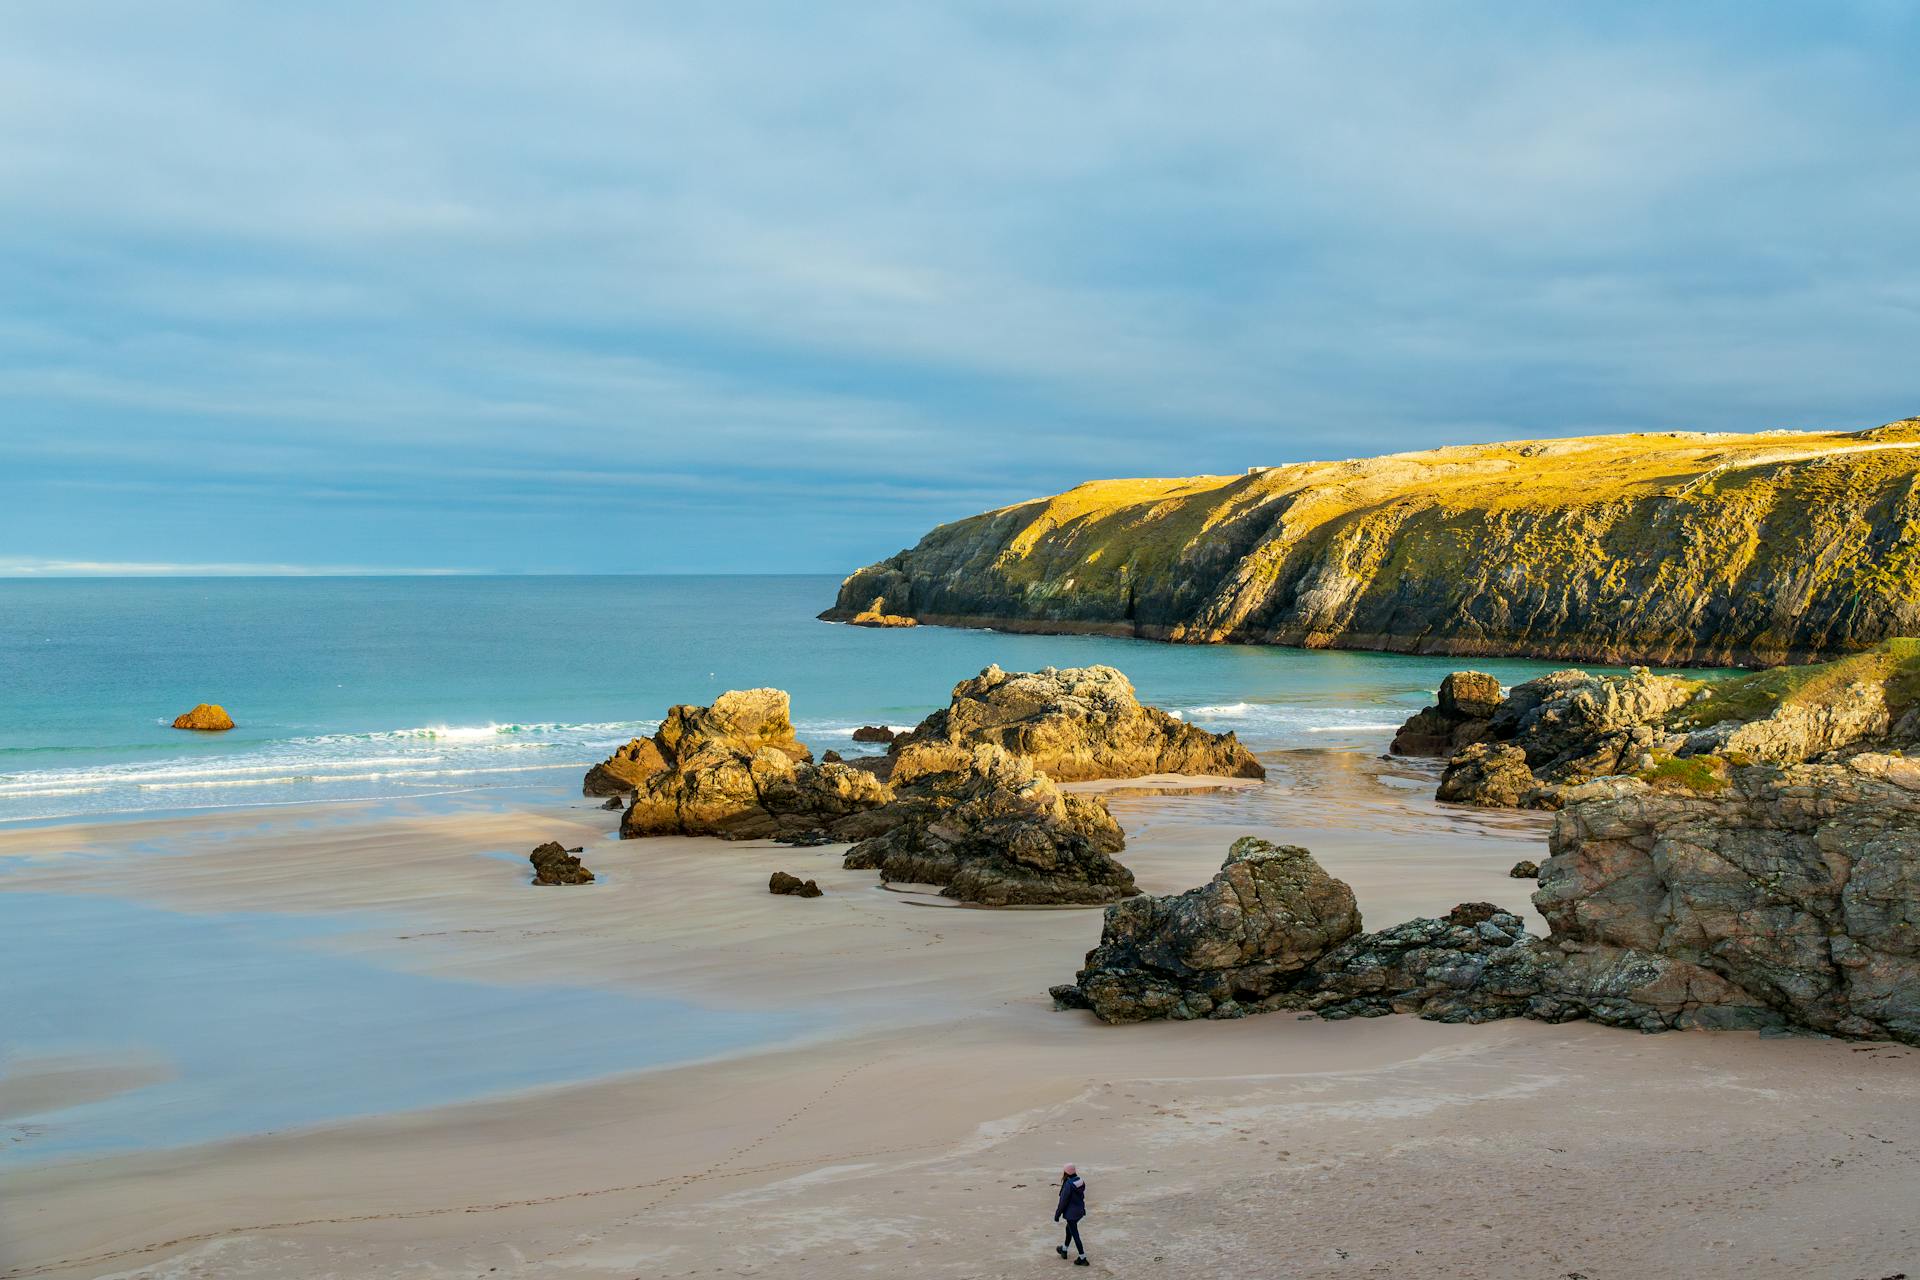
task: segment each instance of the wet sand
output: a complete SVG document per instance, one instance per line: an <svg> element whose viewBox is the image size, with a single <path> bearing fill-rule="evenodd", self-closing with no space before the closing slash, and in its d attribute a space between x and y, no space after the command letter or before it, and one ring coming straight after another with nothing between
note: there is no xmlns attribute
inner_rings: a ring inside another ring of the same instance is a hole
<svg viewBox="0 0 1920 1280"><path fill-rule="evenodd" d="M1920 1055L1899 1047L1705 1033L1648 1037L1582 1025L1446 1027L1401 1017L1328 1024L1281 1014L1230 1022L1110 1028L1051 1008L1044 989L1069 977L1100 929L1097 911L982 911L876 887L871 873L840 870L837 851L695 840L615 841L613 816L560 796L498 811L336 806L0 832L0 891L106 896L184 913L277 912L338 922L299 944L410 974L540 990L581 987L799 1019L778 1042L703 1062L189 1147L19 1164L0 1174L0 1276L433 1276L1025 1276L1053 1267L1052 1186L1065 1159L1087 1171L1094 1272L1131 1275L1557 1277L1886 1276L1920 1261ZM1542 852L1539 818L1440 809L1417 766L1337 752L1285 755L1267 786L1188 790L1166 783L1108 788L1142 886L1160 893L1201 883L1242 833L1305 844L1355 888L1371 928L1478 898L1519 908L1531 887L1505 868ZM27 1121L53 1097L99 1097L156 1079L152 1060L66 1060L15 1065L0 1087L0 1122ZM549 837L583 845L602 885L536 890L510 857ZM809 902L765 893L775 868L818 879L827 896Z"/></svg>

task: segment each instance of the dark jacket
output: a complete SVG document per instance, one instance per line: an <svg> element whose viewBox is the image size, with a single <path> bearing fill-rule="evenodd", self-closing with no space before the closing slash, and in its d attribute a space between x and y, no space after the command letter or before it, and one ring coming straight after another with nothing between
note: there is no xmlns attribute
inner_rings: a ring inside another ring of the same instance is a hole
<svg viewBox="0 0 1920 1280"><path fill-rule="evenodd" d="M1076 1175L1065 1180L1061 1188L1055 1216L1056 1222L1064 1217L1067 1222L1078 1222L1086 1215L1085 1198L1086 1185L1083 1179Z"/></svg>

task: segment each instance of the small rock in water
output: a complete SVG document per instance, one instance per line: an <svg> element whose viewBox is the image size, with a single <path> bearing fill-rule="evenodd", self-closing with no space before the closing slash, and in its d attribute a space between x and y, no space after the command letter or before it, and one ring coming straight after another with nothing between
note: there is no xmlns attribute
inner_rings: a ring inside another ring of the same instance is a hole
<svg viewBox="0 0 1920 1280"><path fill-rule="evenodd" d="M607 799L599 808L609 811L617 811L625 808L625 803L621 797L615 796Z"/></svg>
<svg viewBox="0 0 1920 1280"><path fill-rule="evenodd" d="M1520 879L1537 879L1540 872L1539 865L1531 860L1523 860L1516 863L1508 873L1511 878Z"/></svg>
<svg viewBox="0 0 1920 1280"><path fill-rule="evenodd" d="M851 736L853 741L888 744L892 742L896 735L888 728L884 726L864 725L854 730Z"/></svg>
<svg viewBox="0 0 1920 1280"><path fill-rule="evenodd" d="M582 849L568 850L557 842L548 841L533 850L529 859L535 870L533 883L539 885L574 885L594 882L594 874L583 866L579 855Z"/></svg>
<svg viewBox="0 0 1920 1280"><path fill-rule="evenodd" d="M793 847L817 847L836 843L835 839L828 833L816 830L776 835L773 842Z"/></svg>
<svg viewBox="0 0 1920 1280"><path fill-rule="evenodd" d="M176 718L171 725L176 729L212 732L230 730L235 727L234 722L221 705L202 703Z"/></svg>
<svg viewBox="0 0 1920 1280"><path fill-rule="evenodd" d="M776 871L770 877L769 890L771 894L813 898L822 896L822 891L812 879L803 880L786 872Z"/></svg>

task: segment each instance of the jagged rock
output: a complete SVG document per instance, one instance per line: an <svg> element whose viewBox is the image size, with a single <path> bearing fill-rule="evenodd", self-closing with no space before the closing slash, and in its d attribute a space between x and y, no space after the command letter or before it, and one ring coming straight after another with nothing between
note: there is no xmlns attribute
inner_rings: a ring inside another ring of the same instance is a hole
<svg viewBox="0 0 1920 1280"><path fill-rule="evenodd" d="M896 749L915 743L969 747L987 742L1025 759L1056 781L1136 777L1159 772L1264 778L1265 770L1233 733L1212 734L1139 702L1125 675L1108 665L1012 674L990 665L979 676L956 684L949 707L936 712L896 740Z"/></svg>
<svg viewBox="0 0 1920 1280"><path fill-rule="evenodd" d="M896 735L891 729L885 726L863 725L852 732L852 740L858 742L889 744L895 739Z"/></svg>
<svg viewBox="0 0 1920 1280"><path fill-rule="evenodd" d="M231 730L236 726L222 705L201 703L176 718L171 724L174 729L213 732Z"/></svg>
<svg viewBox="0 0 1920 1280"><path fill-rule="evenodd" d="M569 850L557 842L549 841L533 849L529 859L534 871L533 883L537 885L575 885L595 882L594 874L582 865L579 849Z"/></svg>
<svg viewBox="0 0 1920 1280"><path fill-rule="evenodd" d="M619 796L610 796L599 808L610 811L617 811L625 808L625 801Z"/></svg>
<svg viewBox="0 0 1920 1280"><path fill-rule="evenodd" d="M1437 705L1418 712L1401 726L1389 748L1393 754L1420 756L1448 756L1483 738L1489 721L1499 708L1502 696L1498 679L1488 674L1463 670L1446 676L1439 687Z"/></svg>
<svg viewBox="0 0 1920 1280"><path fill-rule="evenodd" d="M1315 962L1280 1006L1307 1009L1329 1019L1407 1013L1442 1022L1478 1022L1523 1015L1543 988L1549 956L1526 931L1520 918L1489 903L1459 905L1444 919L1421 918L1350 939Z"/></svg>
<svg viewBox="0 0 1920 1280"><path fill-rule="evenodd" d="M872 774L837 763L812 764L808 748L794 737L787 694L773 688L725 692L709 707L675 706L651 739L635 739L587 774L587 790L614 785L635 795L621 823L622 838L669 834L712 835L735 839L767 837L782 831L841 830L849 840L872 831L857 820L889 799L885 785Z"/></svg>
<svg viewBox="0 0 1920 1280"><path fill-rule="evenodd" d="M1726 789L1712 793L1662 791L1634 778L1607 778L1570 791L1555 824L1535 901L1562 949L1581 957L1567 972L1585 975L1612 1019L1636 1025L1758 1025L1782 1021L1846 1036L1886 1036L1920 1044L1920 762L1864 753L1843 765L1753 766L1734 768Z"/></svg>
<svg viewBox="0 0 1920 1280"><path fill-rule="evenodd" d="M855 614L848 620L852 625L879 628L896 628L913 627L918 625L914 618L885 612L885 597L876 597L867 608Z"/></svg>
<svg viewBox="0 0 1920 1280"><path fill-rule="evenodd" d="M1232 642L1485 656L1506 653L1568 662L1761 665L1847 653L1891 636L1920 635L1920 598L1903 566L1920 508L1920 420L1855 432L1631 435L1449 447L1382 458L1288 464L1245 475L1100 481L937 527L915 546L847 577L827 618L879 606L929 623L1123 635L1191 643Z"/></svg>
<svg viewBox="0 0 1920 1280"><path fill-rule="evenodd" d="M1527 766L1525 752L1516 747L1478 743L1466 748L1452 758L1442 776L1435 796L1444 802L1503 807L1520 807L1539 787L1539 782Z"/></svg>
<svg viewBox="0 0 1920 1280"><path fill-rule="evenodd" d="M1788 763L1837 760L1858 751L1920 745L1920 641L1892 640L1874 650L1829 663L1713 680L1687 680L1636 669L1628 676L1591 676L1579 671L1561 671L1516 685L1485 719L1449 714L1447 697L1409 720L1395 738L1395 748L1457 746L1440 786L1440 799L1554 809L1564 788L1601 777L1633 775L1671 787L1713 790L1723 785L1726 766L1761 760ZM1514 767L1513 751L1520 752L1536 785L1525 786ZM1474 675L1455 673L1450 682Z"/></svg>
<svg viewBox="0 0 1920 1280"><path fill-rule="evenodd" d="M1508 873L1511 878L1520 879L1537 879L1540 869L1536 862L1529 860L1523 860L1516 863Z"/></svg>
<svg viewBox="0 0 1920 1280"><path fill-rule="evenodd" d="M808 898L822 897L822 891L814 880L810 879L803 880L788 873L775 870L770 877L769 892L776 895L787 895Z"/></svg>
<svg viewBox="0 0 1920 1280"><path fill-rule="evenodd" d="M831 764L844 763L844 758L838 751L829 749L821 754L820 763L825 764Z"/></svg>
<svg viewBox="0 0 1920 1280"><path fill-rule="evenodd" d="M1063 793L1029 762L992 745L972 747L916 745L900 752L892 774L892 802L864 817L884 833L856 844L845 857L846 868L879 870L885 880L940 885L945 896L990 905L1109 902L1136 893L1132 872L1109 856L1125 847L1123 834L1101 800Z"/></svg>
<svg viewBox="0 0 1920 1280"><path fill-rule="evenodd" d="M583 782L583 794L589 797L603 796L618 797L634 792L648 779L668 767L666 759L653 738L635 738L616 750L608 759L590 768Z"/></svg>
<svg viewBox="0 0 1920 1280"><path fill-rule="evenodd" d="M786 832L774 835L772 839L776 843L794 847L820 847L840 842L829 832L817 830Z"/></svg>
<svg viewBox="0 0 1920 1280"><path fill-rule="evenodd" d="M1327 874L1306 850L1249 837L1235 841L1219 873L1206 885L1171 897L1145 895L1112 905L1106 910L1100 944L1088 954L1066 1007L1079 1000L1105 1022L1129 1022L1155 1018L1232 1017L1264 1008L1322 955L1360 930L1360 915L1349 886Z"/></svg>

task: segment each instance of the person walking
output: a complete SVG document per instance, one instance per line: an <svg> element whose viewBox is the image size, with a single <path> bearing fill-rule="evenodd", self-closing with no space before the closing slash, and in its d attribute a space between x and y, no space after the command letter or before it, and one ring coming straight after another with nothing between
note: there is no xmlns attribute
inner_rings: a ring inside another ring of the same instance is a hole
<svg viewBox="0 0 1920 1280"><path fill-rule="evenodd" d="M1075 1265L1085 1266L1089 1264L1078 1226L1085 1215L1086 1182L1079 1176L1075 1164L1069 1163L1063 1166L1061 1186L1054 1221L1065 1220L1065 1241L1055 1250L1063 1260L1068 1257L1068 1244L1076 1249Z"/></svg>

